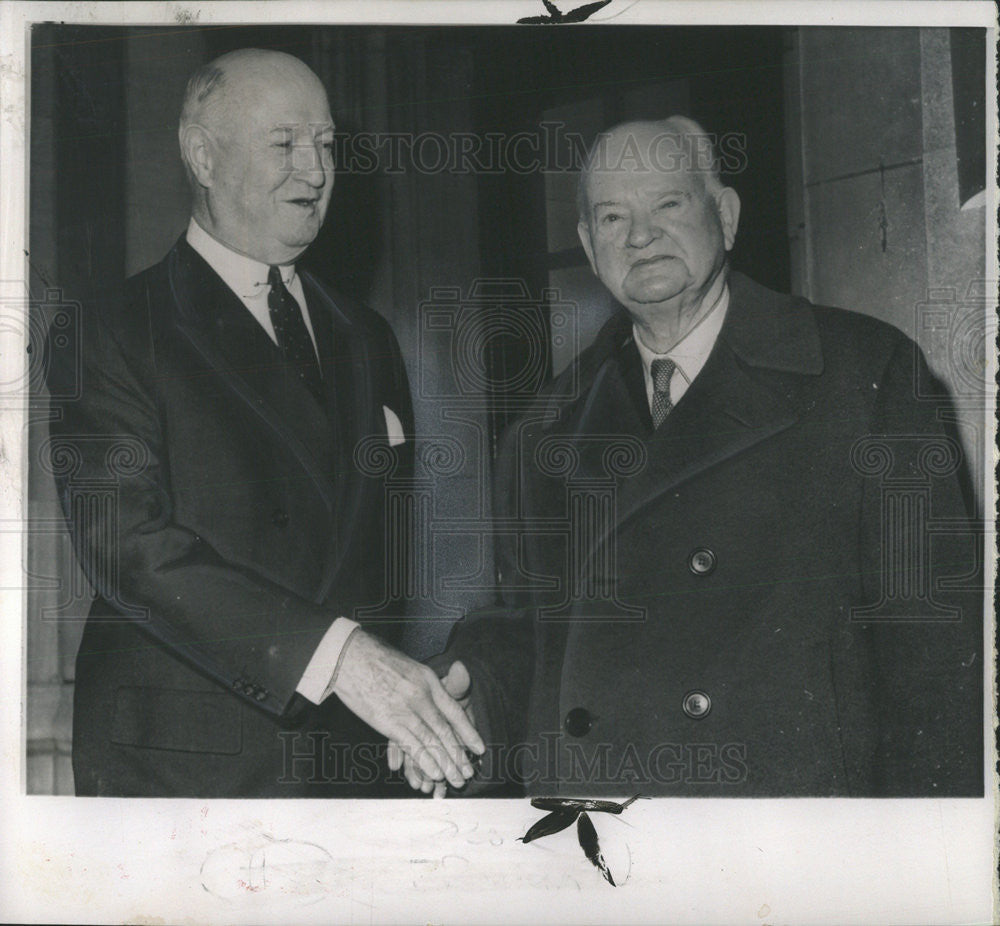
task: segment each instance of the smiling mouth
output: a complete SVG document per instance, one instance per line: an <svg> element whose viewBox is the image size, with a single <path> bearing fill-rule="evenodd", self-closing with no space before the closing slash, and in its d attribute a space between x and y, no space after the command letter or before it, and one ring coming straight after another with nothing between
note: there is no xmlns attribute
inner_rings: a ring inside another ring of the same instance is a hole
<svg viewBox="0 0 1000 926"><path fill-rule="evenodd" d="M668 260L672 260L677 259L670 255L658 255L640 259L635 261L631 264L631 268L647 266Z"/></svg>

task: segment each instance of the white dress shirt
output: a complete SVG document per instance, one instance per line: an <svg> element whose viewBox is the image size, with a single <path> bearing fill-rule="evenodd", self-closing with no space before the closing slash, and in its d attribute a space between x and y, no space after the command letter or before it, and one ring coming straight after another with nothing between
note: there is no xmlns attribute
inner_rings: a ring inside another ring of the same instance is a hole
<svg viewBox="0 0 1000 926"><path fill-rule="evenodd" d="M267 281L269 266L232 250L213 237L191 218L186 235L187 242L209 265L237 296L273 341L278 344L267 302L270 287ZM358 625L350 619L340 617L334 620L315 651L296 689L298 693L316 705L330 695L347 639ZM303 288L293 265L281 265L279 269L285 286L296 299L315 350L316 341L306 304Z"/></svg>
<svg viewBox="0 0 1000 926"><path fill-rule="evenodd" d="M676 366L670 385L670 398L673 405L678 403L704 365L717 339L725 318L729 301L728 285L723 283L718 291L709 291L704 301L712 306L700 317L693 328L665 354L656 353L644 344L637 325L633 324L633 336L642 360L647 397L651 411L653 402L654 386L650 367L656 359L670 359Z"/></svg>
<svg viewBox="0 0 1000 926"><path fill-rule="evenodd" d="M186 235L188 244L199 253L226 284L239 298L275 344L278 343L269 311L268 298L270 287L268 283L269 265L234 251L213 237L192 218L189 223ZM300 307L300 311L315 349L316 342L301 282L293 264L279 266L283 282Z"/></svg>

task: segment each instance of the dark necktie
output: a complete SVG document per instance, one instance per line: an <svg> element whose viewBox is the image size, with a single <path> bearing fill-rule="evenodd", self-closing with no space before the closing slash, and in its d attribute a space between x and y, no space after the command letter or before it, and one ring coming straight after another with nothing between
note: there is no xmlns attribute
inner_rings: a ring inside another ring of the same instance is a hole
<svg viewBox="0 0 1000 926"><path fill-rule="evenodd" d="M305 324L300 306L284 284L279 267L273 265L269 267L268 280L269 287L268 302L270 316L279 345L286 361L295 373L321 404L323 394L321 373L313 344Z"/></svg>
<svg viewBox="0 0 1000 926"><path fill-rule="evenodd" d="M673 407L670 397L670 384L675 368L674 362L668 359L657 359L652 362L650 370L654 388L651 411L653 425L654 429L658 428L669 414Z"/></svg>

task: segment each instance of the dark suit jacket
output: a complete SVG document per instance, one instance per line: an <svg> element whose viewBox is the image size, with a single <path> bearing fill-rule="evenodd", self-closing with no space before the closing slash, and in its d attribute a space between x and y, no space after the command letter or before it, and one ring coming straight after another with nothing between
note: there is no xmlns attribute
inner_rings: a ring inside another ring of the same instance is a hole
<svg viewBox="0 0 1000 926"><path fill-rule="evenodd" d="M457 626L441 667L460 657L471 669L477 723L496 747L480 774L483 782L521 778L531 793L706 795L974 795L982 793L982 592L942 586L974 569L975 542L955 471L961 450L936 417L940 403L915 400L915 372L925 364L914 344L893 328L868 317L781 296L733 273L729 311L708 363L658 431L651 426L638 353L625 312L615 318L531 412L509 429L498 465L497 509L502 601L492 613L471 616Z"/></svg>
<svg viewBox="0 0 1000 926"><path fill-rule="evenodd" d="M92 305L83 314L83 397L66 405L52 427L52 459L78 558L97 593L76 662L72 761L79 794L220 796L379 793L372 780L383 776L375 752L381 739L332 698L316 709L294 692L307 663L334 618L380 604L385 596L384 483L376 457L403 474L412 463L412 440L389 450L383 404L392 409L412 436L412 411L406 376L395 339L382 317L335 294L308 272L301 275L327 392L321 405L288 370L278 348L204 260L182 238L162 262L128 280L123 304ZM357 442L369 436L376 441L368 464L355 458ZM392 637L391 623L375 629Z"/></svg>

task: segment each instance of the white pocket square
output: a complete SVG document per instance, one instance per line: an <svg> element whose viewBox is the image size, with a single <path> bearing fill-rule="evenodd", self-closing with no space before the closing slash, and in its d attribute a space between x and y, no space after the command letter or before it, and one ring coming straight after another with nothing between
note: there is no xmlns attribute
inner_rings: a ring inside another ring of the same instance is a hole
<svg viewBox="0 0 1000 926"><path fill-rule="evenodd" d="M389 444L391 448L403 443L406 441L401 422L397 415L388 407L382 406L385 418Z"/></svg>

